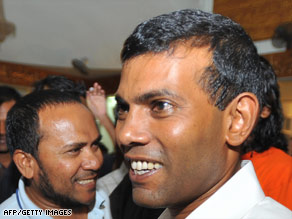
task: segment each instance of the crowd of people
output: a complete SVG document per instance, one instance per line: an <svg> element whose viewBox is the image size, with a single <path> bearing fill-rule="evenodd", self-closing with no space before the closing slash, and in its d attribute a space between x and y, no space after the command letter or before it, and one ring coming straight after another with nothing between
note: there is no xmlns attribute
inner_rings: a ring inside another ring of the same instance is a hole
<svg viewBox="0 0 292 219"><path fill-rule="evenodd" d="M83 82L75 82L63 76L51 75L34 83L32 92L22 97L15 88L0 85L0 116L1 120L0 163L0 218L11 217L9 209L20 211L26 209L35 210L34 215L21 215L23 219L32 216L58 218L62 212L67 218L162 219L177 218L292 218L292 158L288 153L288 140L282 133L283 115L277 78L271 64L259 54L251 39L241 26L227 17L194 9L185 9L154 17L139 24L125 41L121 53L122 69L120 83L115 95L117 103L114 123L107 114L106 95L103 89L97 82L87 89ZM103 144L99 125L104 126L116 148L112 154L108 152L107 145Z"/></svg>

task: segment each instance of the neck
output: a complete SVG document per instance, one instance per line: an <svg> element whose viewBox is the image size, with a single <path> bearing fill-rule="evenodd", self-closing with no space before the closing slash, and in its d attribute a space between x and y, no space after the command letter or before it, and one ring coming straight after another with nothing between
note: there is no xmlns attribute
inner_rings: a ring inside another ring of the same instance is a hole
<svg viewBox="0 0 292 219"><path fill-rule="evenodd" d="M47 209L64 209L64 207L60 206L53 202L40 195L39 196L40 192L35 190L32 185L28 186L25 186L25 191L30 200L36 205L40 208L44 210ZM67 216L66 217L66 218L71 219L79 219L87 218L88 212L90 211L89 207L84 205L79 208L69 209L67 210L71 210L71 215ZM55 216L51 215L56 219L60 218L64 218L64 216Z"/></svg>
<svg viewBox="0 0 292 219"><path fill-rule="evenodd" d="M169 210L172 217L172 218L179 219L183 219L187 217L189 215L202 204L208 199L235 174L240 168L241 161L239 159L239 161L227 169L227 170L222 178L211 188L206 192L200 196L196 198L195 199L195 200L183 206L170 207Z"/></svg>

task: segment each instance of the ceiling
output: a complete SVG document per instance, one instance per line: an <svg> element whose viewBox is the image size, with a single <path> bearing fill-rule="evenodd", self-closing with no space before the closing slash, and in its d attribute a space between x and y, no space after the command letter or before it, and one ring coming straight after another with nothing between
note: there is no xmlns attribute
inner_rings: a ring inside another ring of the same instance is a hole
<svg viewBox="0 0 292 219"><path fill-rule="evenodd" d="M213 7L213 0L102 0L0 0L0 4L2 3L5 20L15 25L15 34L7 36L4 42L0 43L0 60L3 61L25 64L49 66L60 68L72 67L71 60L76 58L78 59L87 58L86 64L93 74L105 72L116 69L118 73L121 66L119 56L123 42L139 22L160 14L165 13L184 8L199 8L206 11L212 11Z"/></svg>

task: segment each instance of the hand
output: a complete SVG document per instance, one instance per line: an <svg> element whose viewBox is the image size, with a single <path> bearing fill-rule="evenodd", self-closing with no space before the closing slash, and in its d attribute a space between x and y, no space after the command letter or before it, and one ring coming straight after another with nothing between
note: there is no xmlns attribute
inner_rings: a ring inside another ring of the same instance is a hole
<svg viewBox="0 0 292 219"><path fill-rule="evenodd" d="M90 87L88 91L87 90L86 100L88 108L89 108L97 119L101 120L103 119L102 117L106 116L106 101L105 92L100 85L96 82L93 85L93 87Z"/></svg>
<svg viewBox="0 0 292 219"><path fill-rule="evenodd" d="M112 141L114 145L116 141L115 137L115 133L114 126L108 115L107 116L106 101L105 92L99 84L95 82L92 88L91 86L87 92L86 99L86 100L88 108L91 110L94 115L100 122L100 124L104 126L108 132L112 140Z"/></svg>

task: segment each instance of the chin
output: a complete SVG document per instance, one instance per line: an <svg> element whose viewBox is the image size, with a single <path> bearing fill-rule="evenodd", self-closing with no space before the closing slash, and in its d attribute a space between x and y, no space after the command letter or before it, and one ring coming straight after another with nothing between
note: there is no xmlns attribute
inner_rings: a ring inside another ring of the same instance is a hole
<svg viewBox="0 0 292 219"><path fill-rule="evenodd" d="M156 192L156 195L153 195L153 192L148 192L150 191L144 192L146 191L142 192L138 190L134 189L133 192L133 200L137 205L148 208L164 208L165 206L165 202L163 201L164 199L160 197L157 197L157 194L159 194L159 192Z"/></svg>
<svg viewBox="0 0 292 219"><path fill-rule="evenodd" d="M85 205L93 205L91 204L95 203L95 194L91 196L89 196L81 201L80 202Z"/></svg>
<svg viewBox="0 0 292 219"><path fill-rule="evenodd" d="M0 144L0 152L4 152L8 151L8 149L6 145L4 144Z"/></svg>

